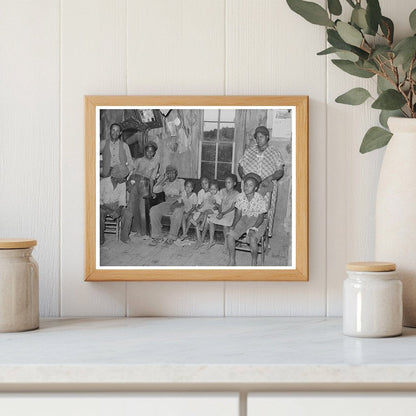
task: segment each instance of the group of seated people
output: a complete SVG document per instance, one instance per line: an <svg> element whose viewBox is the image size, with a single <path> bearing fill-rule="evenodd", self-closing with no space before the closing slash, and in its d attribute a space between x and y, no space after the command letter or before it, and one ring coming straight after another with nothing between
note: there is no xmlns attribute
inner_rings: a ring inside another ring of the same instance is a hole
<svg viewBox="0 0 416 416"><path fill-rule="evenodd" d="M195 250L204 244L207 231L209 231L208 249L215 245L215 226L222 226L226 250L228 254L228 266L236 265L235 243L242 235L246 234L252 256L252 266L257 265L258 242L263 235L267 224L265 220L268 209L270 192L266 192L273 179L279 179L284 173L279 174L279 178L268 176L261 172L263 160L258 161L260 174L246 169L252 167L251 156L247 158L245 153L239 164L239 173L243 180L241 194L236 190L237 178L232 172L223 178L225 187L220 189L218 182L206 177L200 179L201 190L195 194L195 181L178 178L178 169L172 165L167 166L164 173L157 178L159 166L154 157L158 146L153 142L146 143L144 156L131 163L125 155L127 151L119 140L120 132L115 123L115 134L112 125L110 129L110 140L103 152L107 152L104 158L107 177L101 178L100 191L100 243L104 244L104 220L107 215L121 219L121 231L120 240L126 243L130 241L129 235L133 227L139 236L146 236L145 198L155 198L156 194L163 192L165 196L165 201L152 206L150 210L151 240L148 244L155 246L161 243L165 246L170 246L178 239L180 228L182 232L178 240L185 240L192 224L196 232ZM167 238L163 238L162 225L162 216L170 215L170 226ZM266 127L256 128L255 139L259 148L259 141L264 140L267 149L269 136L266 141L262 137ZM275 162L269 170L276 171ZM128 203L125 197L129 193Z"/></svg>

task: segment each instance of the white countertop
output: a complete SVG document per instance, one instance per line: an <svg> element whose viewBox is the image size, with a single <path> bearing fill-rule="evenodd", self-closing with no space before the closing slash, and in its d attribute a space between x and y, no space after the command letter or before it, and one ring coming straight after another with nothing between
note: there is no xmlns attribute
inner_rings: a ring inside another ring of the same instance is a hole
<svg viewBox="0 0 416 416"><path fill-rule="evenodd" d="M20 333L0 334L0 388L22 385L36 385L57 383L70 384L93 384L97 386L174 386L178 387L219 385L223 387L248 386L252 387L315 386L333 388L359 384L369 388L386 385L416 389L416 329L404 328L403 337L376 339L351 338L342 335L342 320L331 318L102 318L84 319L54 319L42 320L39 330Z"/></svg>

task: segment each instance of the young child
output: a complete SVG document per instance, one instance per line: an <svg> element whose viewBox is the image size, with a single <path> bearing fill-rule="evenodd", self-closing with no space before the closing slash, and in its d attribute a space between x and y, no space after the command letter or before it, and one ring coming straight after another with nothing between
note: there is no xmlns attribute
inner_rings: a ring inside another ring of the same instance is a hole
<svg viewBox="0 0 416 416"><path fill-rule="evenodd" d="M198 201L197 201L199 209L202 204L204 199L209 192L210 182L208 178L203 176L202 178L201 176L200 182L201 188L197 195Z"/></svg>
<svg viewBox="0 0 416 416"><path fill-rule="evenodd" d="M204 198L201 204L197 206L196 212L194 213L193 220L193 224L199 227L201 231L205 223L208 216L209 215L214 213L218 214L218 209L221 203L221 200L219 192L219 186L217 182L212 182L209 188L209 192L205 194Z"/></svg>
<svg viewBox="0 0 416 416"><path fill-rule="evenodd" d="M205 199L210 196L210 191L209 193L210 186L210 182L208 178L203 176L200 180L201 189L198 193L197 198L197 208L195 212L191 221L192 224L196 226L196 222L200 215L199 209L200 211L200 209L203 205Z"/></svg>
<svg viewBox="0 0 416 416"><path fill-rule="evenodd" d="M207 225L209 228L209 233L210 239L208 249L215 245L214 235L215 229L215 225L221 225L223 228L225 250L228 251L227 235L233 222L235 207L235 203L239 193L235 188L237 181L236 175L230 173L225 178L225 188L222 188L219 193L221 200L221 204L218 214L212 214L208 216Z"/></svg>
<svg viewBox="0 0 416 416"><path fill-rule="evenodd" d="M185 188L181 196L178 200L178 206L184 206L184 213L182 219L182 229L183 233L180 239L183 240L188 237L187 236L193 212L196 210L197 204L197 195L193 192L194 184L190 179L185 182Z"/></svg>
<svg viewBox="0 0 416 416"><path fill-rule="evenodd" d="M229 253L229 260L227 265L232 266L236 266L235 242L245 233L247 233L247 240L250 245L250 248L252 257L251 266L257 266L258 242L261 237L264 233L266 225L265 216L268 209L266 199L261 195L257 191L261 182L261 177L254 173L248 173L244 179L244 187L243 191L237 198L235 205L235 216L230 231L227 236Z"/></svg>

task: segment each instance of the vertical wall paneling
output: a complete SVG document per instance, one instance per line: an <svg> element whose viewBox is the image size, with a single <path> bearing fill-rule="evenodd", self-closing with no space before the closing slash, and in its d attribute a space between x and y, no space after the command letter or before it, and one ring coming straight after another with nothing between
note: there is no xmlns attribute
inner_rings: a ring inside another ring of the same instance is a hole
<svg viewBox="0 0 416 416"><path fill-rule="evenodd" d="M311 25L289 10L285 0L100 0L17 0L3 2L0 23L2 66L0 73L0 118L3 128L0 157L0 188L5 202L0 209L0 237L30 237L39 240L34 254L40 265L40 306L42 316L57 316L61 310L63 315L124 315L127 306L129 315L326 315L340 315L342 311L342 285L345 261L371 259L374 254L374 214L376 189L383 150L360 156L359 147L363 134L377 119L377 113L366 105L355 107L338 105L333 101L337 96L355 86L364 86L375 92L375 83L344 74L316 52L326 47L324 29ZM256 282L164 282L100 283L84 282L84 129L83 96L88 94L229 94L307 94L310 98L310 281L306 283ZM380 1L382 12L394 20L396 39L411 34L407 16L414 7L414 0Z"/></svg>
<svg viewBox="0 0 416 416"><path fill-rule="evenodd" d="M328 315L333 316L342 315L342 284L345 277L345 263L351 261L374 260L375 218L375 201L379 172L384 152L382 149L363 155L359 153L360 144L365 133L371 126L377 125L379 112L371 109L371 99L361 106L348 106L335 103L335 97L355 87L366 87L376 98L376 78L364 79L353 77L340 70L328 60L328 96L327 117L328 143L328 169L327 182L328 186L327 233L327 245ZM381 0L380 3L383 14L392 19L395 25L395 38L399 39L411 35L408 17L414 6L414 0L401 0L400 4ZM346 5L349 14L351 9Z"/></svg>
<svg viewBox="0 0 416 416"><path fill-rule="evenodd" d="M224 95L224 0L176 0L166 1L128 0L127 5L127 92L131 95L151 94L156 95ZM127 284L128 316L146 315L183 316L195 315L224 316L224 282L133 282Z"/></svg>
<svg viewBox="0 0 416 416"><path fill-rule="evenodd" d="M0 75L0 122L2 126L2 132L0 140L0 185L2 200L0 207L0 238L20 237L37 239L38 244L34 251L34 256L39 264L40 290L40 316L56 316L59 312L59 251L59 211L60 207L59 176L59 2L52 0L40 0L36 2L17 0L1 2L0 37L0 51L2 59Z"/></svg>
<svg viewBox="0 0 416 416"><path fill-rule="evenodd" d="M126 2L122 0L62 0L61 57L61 104L62 179L61 183L62 203L62 316L105 315L125 315L125 282L112 283L84 282L84 229L85 225L84 214L84 128L83 95L121 95L126 93Z"/></svg>
<svg viewBox="0 0 416 416"><path fill-rule="evenodd" d="M309 178L310 194L309 200L310 218L310 281L302 283L263 282L226 282L226 315L324 315L326 311L325 299L326 285L325 259L326 249L325 231L326 201L326 74L325 61L316 56L316 52L325 48L325 36L322 30L309 24L290 10L284 0L226 0L226 54L227 58L226 75L226 94L277 95L308 95L310 99L310 140L309 144L310 158Z"/></svg>

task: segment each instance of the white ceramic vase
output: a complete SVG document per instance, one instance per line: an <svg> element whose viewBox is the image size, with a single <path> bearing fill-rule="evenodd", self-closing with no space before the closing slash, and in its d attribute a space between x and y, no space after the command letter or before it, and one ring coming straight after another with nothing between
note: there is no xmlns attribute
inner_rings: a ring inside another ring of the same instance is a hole
<svg viewBox="0 0 416 416"><path fill-rule="evenodd" d="M376 212L376 241L375 252L376 260L396 262L398 274L403 283L403 300L404 326L416 327L416 119L391 117L387 122L393 135L386 149L380 175L377 195Z"/></svg>

